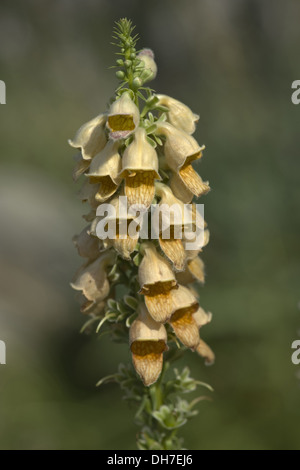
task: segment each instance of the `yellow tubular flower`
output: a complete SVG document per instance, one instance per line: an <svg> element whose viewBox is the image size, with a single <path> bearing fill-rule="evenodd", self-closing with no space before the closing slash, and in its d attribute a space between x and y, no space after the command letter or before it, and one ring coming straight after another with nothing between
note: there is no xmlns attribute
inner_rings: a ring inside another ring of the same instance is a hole
<svg viewBox="0 0 300 470"><path fill-rule="evenodd" d="M108 223L111 221L115 224L116 228L115 238L109 239L105 239L104 244L108 247L113 246L116 251L125 259L130 259L130 255L134 250L136 246L139 236L138 227L135 234L131 237L128 233L129 225L133 220L133 216L127 214L128 218L123 218L123 215L119 212L120 206L119 197L115 197L109 202L115 209L115 215L110 214L105 218Z"/></svg>
<svg viewBox="0 0 300 470"><path fill-rule="evenodd" d="M155 149L147 142L145 129L139 127L134 134L134 140L125 150L122 161L122 169L119 177L125 178L125 194L128 199L128 205L138 204L142 204L147 208L149 207L154 197L155 191L154 181L160 178L158 171L158 158Z"/></svg>
<svg viewBox="0 0 300 470"><path fill-rule="evenodd" d="M184 186L193 194L197 196L204 194L204 188L207 193L208 183L203 183L203 181L196 171L192 167L191 163L196 160L202 158L203 152L205 146L200 147L196 140L188 134L176 128L169 123L163 122L158 125L156 133L166 136L166 141L164 147L164 151L167 164L172 171L177 174Z"/></svg>
<svg viewBox="0 0 300 470"><path fill-rule="evenodd" d="M192 182L188 182L188 185L186 185L182 178L182 175L172 172L170 179L170 186L175 196L183 202L187 204L191 202L194 196L195 191L193 192L188 188L191 187ZM202 178L198 174L197 183L197 196L199 197L206 194L210 191L209 182L203 182ZM183 174L184 177L184 171Z"/></svg>
<svg viewBox="0 0 300 470"><path fill-rule="evenodd" d="M176 274L176 277L179 283L184 285L192 283L196 281L197 281L203 284L205 280L205 268L203 260L198 256L195 257L195 258L188 261L187 265L185 270Z"/></svg>
<svg viewBox="0 0 300 470"><path fill-rule="evenodd" d="M184 219L184 204L178 199L174 195L169 187L161 183L156 183L156 195L161 198L157 208L161 217L161 224L159 236L159 244L162 250L170 261L171 261L176 271L183 271L186 261L186 253L182 242L181 235L183 231ZM164 228L164 220L166 219L166 226ZM179 231L178 235L175 234Z"/></svg>
<svg viewBox="0 0 300 470"><path fill-rule="evenodd" d="M118 151L119 142L109 141L101 152L96 155L91 163L89 172L85 175L89 177L90 183L99 183L99 188L95 196L97 202L103 202L112 196L116 191L121 181L118 175L121 169L121 157Z"/></svg>
<svg viewBox="0 0 300 470"><path fill-rule="evenodd" d="M83 124L77 132L73 140L71 139L68 140L70 146L81 149L82 155L83 160L90 160L98 153L103 149L107 141L105 133L104 127L106 120L106 114L100 114L98 116L84 124Z"/></svg>
<svg viewBox="0 0 300 470"><path fill-rule="evenodd" d="M145 386L149 386L156 382L161 372L163 364L163 352L167 350L167 333L164 325L156 322L153 319L148 313L145 305L141 305L139 314L137 318L130 327L130 348L131 350L133 363L136 371L141 378Z"/></svg>
<svg viewBox="0 0 300 470"><path fill-rule="evenodd" d="M199 121L199 115L193 113L190 108L181 102L173 98L166 95L159 94L155 96L159 99L158 105L166 106L169 110L167 114L167 118L170 123L175 127L189 134L193 134L195 132L196 126L195 124Z"/></svg>
<svg viewBox="0 0 300 470"><path fill-rule="evenodd" d="M98 302L104 300L107 296L109 292L109 283L105 269L108 266L113 264L115 259L115 254L110 251L102 253L95 261L84 264L77 272L71 285L73 289L80 291L87 299L93 302Z"/></svg>
<svg viewBox="0 0 300 470"><path fill-rule="evenodd" d="M135 131L139 124L140 114L138 108L132 100L128 92L124 92L111 106L108 116L107 123L107 127L110 131L109 138L113 140L117 140L126 138Z"/></svg>
<svg viewBox="0 0 300 470"><path fill-rule="evenodd" d="M155 321L164 323L169 319L172 313L172 304L171 291L177 288L177 282L174 274L169 264L162 256L158 254L153 244L147 242L142 244L141 251L145 254L139 268L138 276L141 289L140 293L144 295L147 308L150 314Z"/></svg>
<svg viewBox="0 0 300 470"><path fill-rule="evenodd" d="M199 329L193 314L198 311L199 305L196 299L190 290L182 285L176 290L172 291L172 315L169 321L169 323L172 327L178 339L188 348L195 349L199 343L200 339L199 334Z"/></svg>

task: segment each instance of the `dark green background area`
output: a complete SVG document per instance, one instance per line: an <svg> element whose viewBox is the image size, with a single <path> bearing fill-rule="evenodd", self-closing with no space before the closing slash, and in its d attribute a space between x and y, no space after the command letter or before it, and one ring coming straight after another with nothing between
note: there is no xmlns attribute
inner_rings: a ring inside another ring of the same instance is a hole
<svg viewBox="0 0 300 470"><path fill-rule="evenodd" d="M299 61L300 30L299 26L300 4L298 0L197 0L138 1L72 0L0 1L0 77L7 85L7 104L0 106L0 337L7 344L7 366L0 366L0 449L134 449L136 428L133 422L133 413L122 400L121 392L115 384L94 388L98 379L115 371L120 361L129 360L128 348L110 342L109 338L88 337L78 333L83 321L68 282L80 262L70 238L85 225L80 216L87 211L76 197L77 186L71 180L73 150L66 143L81 124L103 111L118 82L109 66L114 62L111 32L115 20L125 15L133 20L141 37L140 46L151 47L155 52L159 73L152 86L159 92L170 95L184 102L201 115L195 137L208 148L198 168L202 177L210 181L212 191L204 198L205 216L211 231L211 241L203 255L207 268L207 282L201 293L201 306L213 312L213 322L203 330L203 337L215 350L217 358L214 367L206 368L198 357L188 351L180 365L189 365L195 377L214 386L213 401L199 403L199 414L185 428L186 447L194 449L299 449L300 395L299 367L291 363L291 344L298 336L300 325L299 205L300 197L299 119L300 107L291 103L291 83L300 78Z"/></svg>

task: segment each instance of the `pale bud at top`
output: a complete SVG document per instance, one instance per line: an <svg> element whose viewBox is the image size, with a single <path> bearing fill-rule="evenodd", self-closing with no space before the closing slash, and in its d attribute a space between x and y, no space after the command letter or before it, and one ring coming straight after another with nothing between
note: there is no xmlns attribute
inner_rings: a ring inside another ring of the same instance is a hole
<svg viewBox="0 0 300 470"><path fill-rule="evenodd" d="M152 50L150 49L144 48L137 56L137 58L142 61L144 65L144 69L141 75L142 82L145 83L152 80L156 78L157 72L157 66L154 59L154 54Z"/></svg>

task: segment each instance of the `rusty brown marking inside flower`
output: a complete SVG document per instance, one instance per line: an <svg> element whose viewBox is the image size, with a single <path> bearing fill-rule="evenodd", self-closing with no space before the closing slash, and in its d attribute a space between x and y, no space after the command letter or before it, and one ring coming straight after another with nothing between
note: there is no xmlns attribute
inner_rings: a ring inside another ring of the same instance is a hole
<svg viewBox="0 0 300 470"><path fill-rule="evenodd" d="M135 368L137 372L143 380L144 385L148 386L155 382L158 378L161 372L163 363L163 352L168 348L163 340L157 341L136 341L132 343L131 347L133 363Z"/></svg>
<svg viewBox="0 0 300 470"><path fill-rule="evenodd" d="M100 202L104 201L110 197L116 191L117 187L117 186L112 180L110 176L104 176L100 177L90 177L90 182L93 183L100 183L99 188L96 194L95 199Z"/></svg>
<svg viewBox="0 0 300 470"><path fill-rule="evenodd" d="M115 114L117 115L112 115L108 117L108 125L112 132L123 131L132 131L135 129L135 125L133 120L133 116L129 114Z"/></svg>
<svg viewBox="0 0 300 470"><path fill-rule="evenodd" d="M163 323L167 321L170 317L172 313L172 300L170 291L174 288L179 288L175 281L168 282L162 283L161 282L154 285L144 286L141 292L145 295L145 302L148 310L150 314L155 321Z"/></svg>
<svg viewBox="0 0 300 470"><path fill-rule="evenodd" d="M153 341L153 340L146 341L140 340L142 341L134 341L131 346L131 350L133 354L143 357L147 355L149 360L153 359L154 357L163 353L167 348L166 344L164 340Z"/></svg>
<svg viewBox="0 0 300 470"><path fill-rule="evenodd" d="M183 271L186 261L186 255L184 247L181 239L176 239L172 238L168 239L163 239L160 234L159 239L159 243L161 248L170 261L172 262L175 268L179 271Z"/></svg>
<svg viewBox="0 0 300 470"><path fill-rule="evenodd" d="M185 325L194 323L194 320L192 316L198 309L199 308L199 304L197 302L192 305L191 306L179 309L173 314L170 321L171 321L172 325L175 324L178 326L180 325L185 326Z"/></svg>
<svg viewBox="0 0 300 470"><path fill-rule="evenodd" d="M155 194L155 190L154 181L157 177L156 172L151 170L150 171L142 170L143 171L126 172L125 183L125 195L127 196L129 205L138 204L142 204L149 207L153 199Z"/></svg>
<svg viewBox="0 0 300 470"><path fill-rule="evenodd" d="M172 316L170 322L178 339L186 346L190 348L194 348L198 345L200 340L199 335L199 331L196 323L192 315L197 311L199 305L196 303L191 306L177 310Z"/></svg>
<svg viewBox="0 0 300 470"><path fill-rule="evenodd" d="M195 153L196 154L191 155L186 158L185 165L189 165L190 164L194 161L199 159L202 158L203 154L202 151L199 151Z"/></svg>
<svg viewBox="0 0 300 470"><path fill-rule="evenodd" d="M176 280L170 280L172 281L158 282L154 284L147 284L142 287L139 293L149 296L156 296L161 294L165 294L169 293L170 290L176 288L177 290L178 286Z"/></svg>
<svg viewBox="0 0 300 470"><path fill-rule="evenodd" d="M207 194L210 190L209 185L205 183L194 169L190 163L185 163L179 171L179 175L181 179L185 185L192 193L198 197Z"/></svg>

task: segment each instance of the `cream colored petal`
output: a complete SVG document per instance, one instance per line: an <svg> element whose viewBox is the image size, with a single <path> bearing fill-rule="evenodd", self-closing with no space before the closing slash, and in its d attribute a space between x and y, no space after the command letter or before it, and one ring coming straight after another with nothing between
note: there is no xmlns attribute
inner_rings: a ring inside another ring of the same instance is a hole
<svg viewBox="0 0 300 470"><path fill-rule="evenodd" d="M198 307L198 303L197 300L189 288L185 287L186 286L179 285L177 290L172 290L171 294L172 304L172 313L173 315L176 311L187 307L196 306L196 311Z"/></svg>
<svg viewBox="0 0 300 470"><path fill-rule="evenodd" d="M129 206L137 204L138 205L143 205L146 209L150 206L153 200L155 193L155 187L154 182L156 178L156 173L153 171L138 171L133 173L127 172L125 179L125 194L127 197Z"/></svg>
<svg viewBox="0 0 300 470"><path fill-rule="evenodd" d="M96 155L93 159L90 165L89 171L87 174L88 177L92 177L93 181L97 181L98 178L100 183L103 177L109 176L111 180L115 185L119 185L122 179L118 177L122 167L122 160L120 155L118 151L119 143L109 141L101 152Z"/></svg>
<svg viewBox="0 0 300 470"><path fill-rule="evenodd" d="M83 202L88 202L92 208L97 208L98 204L95 198L96 195L99 189L99 185L97 184L92 184L87 180L86 179L78 193L78 195L79 199Z"/></svg>
<svg viewBox="0 0 300 470"><path fill-rule="evenodd" d="M78 253L81 257L88 258L92 260L98 257L100 253L99 244L99 239L92 236L88 234L89 226L83 229L80 234L73 237L73 241L78 251Z"/></svg>
<svg viewBox="0 0 300 470"><path fill-rule="evenodd" d="M166 344L167 340L167 333L165 327L161 324L154 321L147 311L145 305L141 305L139 309L139 314L137 318L131 326L129 337L130 345L134 367L145 385L148 386L155 382L161 373L163 361L163 352L168 349Z"/></svg>
<svg viewBox="0 0 300 470"><path fill-rule="evenodd" d="M138 238L132 238L128 236L124 239L123 238L119 238L117 234L115 239L111 240L112 245L117 252L125 259L130 259L130 254L134 251L137 244Z"/></svg>
<svg viewBox="0 0 300 470"><path fill-rule="evenodd" d="M177 173L187 161L189 163L202 157L202 151L204 150L205 146L200 147L196 140L188 134L178 129L166 122L163 122L158 125L156 133L159 135L166 135L166 141L164 145L164 152L166 159L166 161L170 169Z"/></svg>
<svg viewBox="0 0 300 470"><path fill-rule="evenodd" d="M114 140L119 140L119 139L128 137L138 127L140 116L139 111L137 107L130 97L129 92L124 92L111 106L107 122L107 126L110 131L109 137Z"/></svg>
<svg viewBox="0 0 300 470"><path fill-rule="evenodd" d="M201 339L196 349L197 353L202 357L205 358L205 365L210 365L214 364L215 360L215 355L210 347Z"/></svg>
<svg viewBox="0 0 300 470"><path fill-rule="evenodd" d="M78 153L75 157L75 165L72 173L72 177L75 182L77 181L80 176L86 172L89 167L90 163L90 160L84 160L81 155L81 153Z"/></svg>
<svg viewBox="0 0 300 470"><path fill-rule="evenodd" d="M109 284L105 270L105 267L110 264L113 264L115 258L113 254L109 252L106 252L101 255L96 260L84 265L80 268L75 276L74 281L70 284L74 289L82 292L85 297L89 300L94 301L100 301L104 299L108 295L109 291Z"/></svg>
<svg viewBox="0 0 300 470"><path fill-rule="evenodd" d="M172 172L172 174L170 180L170 186L175 196L183 202L183 203L188 204L191 202L194 196L193 191L192 193L184 183L181 178L177 173Z"/></svg>
<svg viewBox="0 0 300 470"><path fill-rule="evenodd" d="M173 98L166 95L156 95L159 99L159 104L165 106L169 108L168 117L168 121L175 127L189 134L193 134L196 128L195 124L199 121L199 115L193 113L190 108L181 102Z"/></svg>
<svg viewBox="0 0 300 470"><path fill-rule="evenodd" d="M122 171L120 176L123 176L125 171L127 175L129 170L133 172L138 170L145 171L154 171L156 179L160 179L158 171L158 159L157 154L155 150L147 140L146 132L144 128L138 127L135 132L133 141L126 149L123 156L122 161Z"/></svg>
<svg viewBox="0 0 300 470"><path fill-rule="evenodd" d="M76 299L79 302L80 306L80 311L85 315L89 315L96 316L100 315L103 311L106 304L106 302L104 301L94 302L87 299L81 292L77 292Z"/></svg>
<svg viewBox="0 0 300 470"><path fill-rule="evenodd" d="M145 242L141 247L141 251L144 255L144 256L140 265L138 274L139 278L139 282L142 289L146 285L151 285L160 282L162 283L170 281L172 283L176 286L175 276L170 265L162 256L158 254L154 245L149 242Z"/></svg>
<svg viewBox="0 0 300 470"><path fill-rule="evenodd" d="M135 341L150 341L148 340L156 341L161 340L167 343L167 333L165 328L162 324L155 321L153 319L148 312L144 304L140 304L138 308L138 316L132 324L130 328L130 332L129 337L130 345Z"/></svg>
<svg viewBox="0 0 300 470"><path fill-rule="evenodd" d="M202 196L206 194L210 191L209 182L203 182L202 178L198 174L193 168L191 164L187 164L183 165L179 171L179 177L189 192L193 194L198 197Z"/></svg>
<svg viewBox="0 0 300 470"><path fill-rule="evenodd" d="M186 262L186 255L184 247L181 239L176 239L172 238L168 239L163 239L161 234L159 238L159 243L160 247L166 256L172 263L176 271L181 271L184 269Z"/></svg>
<svg viewBox="0 0 300 470"><path fill-rule="evenodd" d="M104 129L104 127L106 120L106 115L100 114L93 119L82 125L76 134L73 140L71 139L68 141L70 145L75 148L80 148L82 153L83 160L90 160L98 153L103 149L107 141Z"/></svg>
<svg viewBox="0 0 300 470"><path fill-rule="evenodd" d="M172 315L172 305L171 290L176 289L176 285L169 283L159 283L155 285L149 286L149 291L146 295L144 287L142 293L144 293L145 298L145 302L148 310L153 319L157 322L165 323Z"/></svg>
<svg viewBox="0 0 300 470"><path fill-rule="evenodd" d="M199 328L211 322L212 318L212 313L210 312L205 312L204 309L199 306L197 310L193 315L193 317L196 323L198 328Z"/></svg>
<svg viewBox="0 0 300 470"><path fill-rule="evenodd" d="M114 195L118 188L118 184L117 186L112 180L110 176L106 176L98 178L99 184L99 188L95 196L95 200L99 203L107 201L110 197Z"/></svg>
<svg viewBox="0 0 300 470"><path fill-rule="evenodd" d="M149 386L156 382L162 370L163 362L163 353L167 347L163 341L135 341L131 346L132 358L135 370L141 378L145 386Z"/></svg>
<svg viewBox="0 0 300 470"><path fill-rule="evenodd" d="M205 279L205 268L203 260L199 257L197 255L197 257L188 261L186 268L183 272L176 274L176 277L179 283L185 285L197 281L201 283L204 283Z"/></svg>
<svg viewBox="0 0 300 470"><path fill-rule="evenodd" d="M144 49L137 55L137 59L138 59L142 61L144 66L144 70L141 74L141 76L143 83L149 82L155 78L157 74L157 66L154 60L154 54L152 50L150 49Z"/></svg>
<svg viewBox="0 0 300 470"><path fill-rule="evenodd" d="M199 335L199 331L195 320L193 314L197 308L197 304L177 310L172 316L169 322L173 329L178 339L188 348L195 349L199 343L200 339Z"/></svg>

